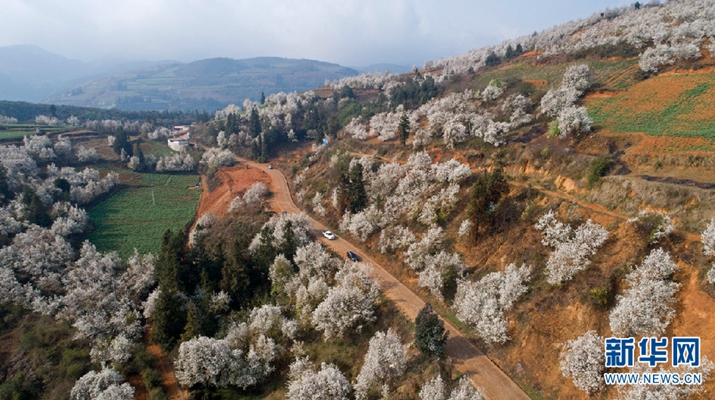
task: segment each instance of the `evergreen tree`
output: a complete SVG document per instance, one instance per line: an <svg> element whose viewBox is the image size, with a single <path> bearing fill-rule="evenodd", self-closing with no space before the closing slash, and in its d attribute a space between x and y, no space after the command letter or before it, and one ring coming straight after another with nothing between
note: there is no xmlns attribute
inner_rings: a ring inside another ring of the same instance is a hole
<svg viewBox="0 0 715 400"><path fill-rule="evenodd" d="M346 85L344 85L341 89L340 94L340 98L348 98L352 99L356 97L355 96L353 90L350 86Z"/></svg>
<svg viewBox="0 0 715 400"><path fill-rule="evenodd" d="M294 274L294 267L288 259L282 260L277 257L273 266L274 270L271 276L271 290L270 295L275 300L277 305L289 306L291 302L290 296L287 292L287 285Z"/></svg>
<svg viewBox="0 0 715 400"><path fill-rule="evenodd" d="M336 138L338 133L340 129L340 124L338 118L334 116L328 118L327 123L326 136L328 136L332 138Z"/></svg>
<svg viewBox="0 0 715 400"><path fill-rule="evenodd" d="M506 59L510 59L514 57L515 55L514 50L511 45L508 45L508 46L505 53L505 57Z"/></svg>
<svg viewBox="0 0 715 400"><path fill-rule="evenodd" d="M497 164L490 175L488 183L489 193L489 198L490 204L496 205L505 195L507 195L510 189L508 184L503 174L503 170L501 166Z"/></svg>
<svg viewBox="0 0 715 400"><path fill-rule="evenodd" d="M262 138L259 134L259 136L253 139L251 143L251 153L254 158L259 159L261 155L262 145Z"/></svg>
<svg viewBox="0 0 715 400"><path fill-rule="evenodd" d="M283 233L284 241L277 253L282 254L290 260L294 258L298 245L294 232L292 228L292 221L289 220L285 222Z"/></svg>
<svg viewBox="0 0 715 400"><path fill-rule="evenodd" d="M132 144L128 140L128 138L123 128L119 127L115 135L115 140L113 144L113 149L116 154L120 155L123 149L128 156L132 156L133 154Z"/></svg>
<svg viewBox="0 0 715 400"><path fill-rule="evenodd" d="M438 89L436 84L432 76L427 76L423 81L421 85L421 90L422 94L420 98L420 104L425 104L431 99L438 95Z"/></svg>
<svg viewBox="0 0 715 400"><path fill-rule="evenodd" d="M523 48L521 44L520 43L516 45L515 52L515 56L519 56L519 55L523 54Z"/></svg>
<svg viewBox="0 0 715 400"><path fill-rule="evenodd" d="M180 291L184 293L193 293L198 283L198 277L196 273L192 271L192 266L185 250L186 236L181 232L175 235L168 229L164 234L162 240L162 246L155 265L155 275L162 289L166 288L170 290Z"/></svg>
<svg viewBox="0 0 715 400"><path fill-rule="evenodd" d="M254 291L268 283L268 272L270 267L278 253L272 244L273 240L272 234L268 228L264 228L261 232L260 243L253 258L253 262L248 270L248 274L250 283L250 289Z"/></svg>
<svg viewBox="0 0 715 400"><path fill-rule="evenodd" d="M60 190L60 194L58 197L59 200L64 201L70 201L71 197L70 195L71 185L66 179L62 178L57 178L53 183L56 188Z"/></svg>
<svg viewBox="0 0 715 400"><path fill-rule="evenodd" d="M222 275L221 271L226 261L226 256L221 243L215 245L213 252L209 254L205 251L201 252L205 254L200 265L203 273L205 274L205 279L202 277L202 289L207 292L218 291L218 287Z"/></svg>
<svg viewBox="0 0 715 400"><path fill-rule="evenodd" d="M500 58L494 51L490 52L485 61L485 65L488 67L495 66L501 63L501 59Z"/></svg>
<svg viewBox="0 0 715 400"><path fill-rule="evenodd" d="M197 306L192 302L188 305L188 311L187 315L186 322L183 333L180 337L180 341L183 342L199 336L203 334L203 331L201 325L202 315Z"/></svg>
<svg viewBox="0 0 715 400"><path fill-rule="evenodd" d="M263 132L259 134L260 140L260 154L259 161L264 163L268 161L268 145L265 134Z"/></svg>
<svg viewBox="0 0 715 400"><path fill-rule="evenodd" d="M145 158L142 150L139 143L135 142L133 146L133 151L132 149L133 156L135 156L139 158L139 166L137 170L143 170L144 168L145 162Z"/></svg>
<svg viewBox="0 0 715 400"><path fill-rule="evenodd" d="M38 225L42 227L47 227L51 226L53 221L48 212L47 208L36 193L30 187L24 187L21 199L21 201L25 206L25 217L27 222Z"/></svg>
<svg viewBox="0 0 715 400"><path fill-rule="evenodd" d="M349 201L350 183L347 175L343 169L341 169L338 180L338 192L339 196L338 203L338 209L342 215L349 206Z"/></svg>
<svg viewBox="0 0 715 400"><path fill-rule="evenodd" d="M350 212L355 213L359 212L367 206L367 195L363 180L363 169L361 164L356 163L354 167L351 169L349 177L349 190L348 194L349 208Z"/></svg>
<svg viewBox="0 0 715 400"><path fill-rule="evenodd" d="M162 287L154 309L153 316L153 326L151 334L152 340L160 344L163 349L168 350L173 346L180 337L186 325L187 316L184 303L184 296L176 291Z"/></svg>
<svg viewBox="0 0 715 400"><path fill-rule="evenodd" d="M444 324L433 310L430 304L426 304L420 311L415 320L415 346L424 354L431 357L435 355L439 357L443 355L443 350L449 334L449 332L445 332Z"/></svg>
<svg viewBox="0 0 715 400"><path fill-rule="evenodd" d="M230 257L225 260L221 270L221 280L219 285L221 289L229 295L234 303L235 308L238 308L240 304L246 300L250 283L248 271L251 261L247 250L250 243L250 239L246 233L246 228L239 223L237 236L233 244L233 251Z"/></svg>
<svg viewBox="0 0 715 400"><path fill-rule="evenodd" d="M260 103L262 105L266 104L265 103L266 98L264 92L261 92Z"/></svg>
<svg viewBox="0 0 715 400"><path fill-rule="evenodd" d="M236 117L234 113L230 113L227 117L226 125L224 131L227 136L231 134L236 133L234 130L235 129L235 125Z"/></svg>
<svg viewBox="0 0 715 400"><path fill-rule="evenodd" d="M470 219L472 223L472 238L476 242L479 236L479 227L483 221L491 224L501 199L509 193L509 186L504 177L501 165L495 165L491 174L487 175L486 172L478 177L472 188L471 198L469 207Z"/></svg>
<svg viewBox="0 0 715 400"><path fill-rule="evenodd" d="M257 137L261 133L262 129L259 115L256 107L253 107L250 114L249 121L249 133L253 138Z"/></svg>
<svg viewBox="0 0 715 400"><path fill-rule="evenodd" d="M471 235L475 243L478 239L480 225L488 208L487 197L488 197L487 178L482 174L480 174L471 189L471 199L469 205L469 213L471 222Z"/></svg>
<svg viewBox="0 0 715 400"><path fill-rule="evenodd" d="M403 112L398 128L399 132L399 139L402 145L405 146L410 134L410 123L406 113Z"/></svg>
<svg viewBox="0 0 715 400"><path fill-rule="evenodd" d="M7 177L7 171L2 163L0 161L0 205L4 205L13 197L13 193L10 189Z"/></svg>

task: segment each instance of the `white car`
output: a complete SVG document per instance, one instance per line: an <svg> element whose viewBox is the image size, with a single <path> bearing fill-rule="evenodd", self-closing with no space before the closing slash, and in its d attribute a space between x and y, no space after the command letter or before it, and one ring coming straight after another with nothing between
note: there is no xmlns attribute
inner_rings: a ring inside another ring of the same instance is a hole
<svg viewBox="0 0 715 400"><path fill-rule="evenodd" d="M329 240L335 240L336 238L336 237L331 231L327 230L322 232L323 236Z"/></svg>

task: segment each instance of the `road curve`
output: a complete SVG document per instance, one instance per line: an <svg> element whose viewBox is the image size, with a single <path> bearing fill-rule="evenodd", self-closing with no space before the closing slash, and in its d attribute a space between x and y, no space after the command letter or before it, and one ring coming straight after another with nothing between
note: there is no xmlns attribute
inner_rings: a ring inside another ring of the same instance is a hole
<svg viewBox="0 0 715 400"><path fill-rule="evenodd" d="M450 334L445 347L445 354L453 360L454 365L457 369L471 378L475 385L480 388L487 399L507 399L512 400L529 399L525 392L459 331L447 321L440 317L443 321ZM426 305L423 300L383 268L365 253L344 239L328 240L322 237L321 231L328 229L319 222L311 218L314 234L321 242L342 256L348 251L353 251L365 261L373 264L372 274L376 277L385 296L395 303L399 310L411 320L415 319L418 313ZM238 159L243 163L247 164L252 168L258 168L268 173L271 178L270 189L273 194L270 204L273 210L277 212L299 213L303 211L293 202L285 176L279 171L275 169L268 169L267 164L261 164L243 159Z"/></svg>

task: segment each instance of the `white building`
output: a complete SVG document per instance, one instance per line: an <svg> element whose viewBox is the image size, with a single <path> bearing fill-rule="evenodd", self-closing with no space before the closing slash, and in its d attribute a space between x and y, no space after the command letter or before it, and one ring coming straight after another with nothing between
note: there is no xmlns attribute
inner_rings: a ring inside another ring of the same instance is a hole
<svg viewBox="0 0 715 400"><path fill-rule="evenodd" d="M187 150L189 146L189 140L187 139L175 139L169 138L167 142L168 142L168 147L175 151L180 152L183 150Z"/></svg>

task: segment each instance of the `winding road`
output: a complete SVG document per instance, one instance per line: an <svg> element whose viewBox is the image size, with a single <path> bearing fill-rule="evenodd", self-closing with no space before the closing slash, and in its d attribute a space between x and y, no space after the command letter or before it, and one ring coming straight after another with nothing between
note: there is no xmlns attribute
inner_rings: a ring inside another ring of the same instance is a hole
<svg viewBox="0 0 715 400"><path fill-rule="evenodd" d="M460 371L470 377L476 386L480 388L487 399L508 399L512 400L529 399L525 392L483 353L470 342L468 338L446 320L442 319L446 329L451 333L445 347L445 354L451 358L455 367ZM419 312L425 305L424 301L365 253L351 243L341 238L330 240L323 238L321 232L328 229L319 222L311 218L313 232L320 241L338 254L344 255L348 251L352 251L360 256L364 261L373 264L372 273L378 281L385 296L395 303L399 310L410 320L414 320ZM243 159L238 159L243 163L266 172L271 178L270 188L274 195L270 201L271 208L276 212L299 213L303 211L293 201L285 176L279 171L275 169L269 169L267 164L261 164Z"/></svg>

